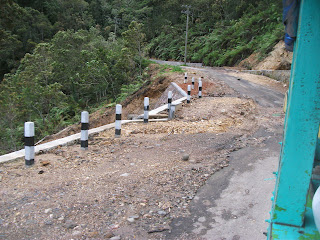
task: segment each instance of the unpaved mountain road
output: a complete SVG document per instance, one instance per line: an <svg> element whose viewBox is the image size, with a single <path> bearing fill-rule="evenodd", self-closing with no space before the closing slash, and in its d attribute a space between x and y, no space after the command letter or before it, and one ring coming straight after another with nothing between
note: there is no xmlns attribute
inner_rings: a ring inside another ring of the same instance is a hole
<svg viewBox="0 0 320 240"><path fill-rule="evenodd" d="M277 84L280 86L276 90L271 88L270 90L270 84L263 82L257 85L257 81L249 81L253 78L258 79L264 79L266 78L258 75L244 74L236 74L239 71L228 71L221 68L203 67L199 67L195 68L198 64L191 64L191 67L184 67L187 69L192 70L192 69L200 71L215 79L219 79L226 83L230 87L239 93L244 97L247 97L252 99L258 104L263 107L279 107L283 105L283 87L281 83ZM152 60L160 64L177 65L182 65L178 62ZM242 76L246 76L247 80ZM271 80L272 83L276 81ZM231 72L233 74L227 74Z"/></svg>
<svg viewBox="0 0 320 240"><path fill-rule="evenodd" d="M240 81L225 70L204 68L186 68L190 77L203 77L205 96L201 99L194 98L191 104L185 104L177 113L175 121L144 124L132 124L123 126L121 139L114 139L114 130L104 132L90 140L89 151L80 151L78 145L62 147L36 157L36 164L30 168L25 168L22 160L0 165L0 239L107 239L114 235L116 239L247 239L265 239L264 233L267 227L265 222L271 205L270 199L274 184L271 173L276 169L283 122L282 103L284 88L278 83L263 85L248 81L242 75ZM183 81L184 74L178 74L177 84L185 88Z"/></svg>
<svg viewBox="0 0 320 240"><path fill-rule="evenodd" d="M254 146L247 146L231 153L229 157L229 167L223 169L210 177L204 186L200 188L190 205L190 215L186 217L181 217L173 220L172 227L172 231L166 235L166 239L199 239L232 240L247 239L251 240L267 239L264 234L267 230L268 224L264 221L270 218L269 212L271 208L271 198L275 183L273 172L277 170L278 159L280 152L280 146L278 143L282 140L283 118L284 116L282 112L284 93L286 89L281 83L276 83L272 80L266 82L264 77L240 73L236 71L228 71L217 68L206 68L201 68L201 72L205 73L212 78L221 80L243 97L252 99L259 105L257 118L266 118L265 121L259 121L257 130L250 136L254 139L264 139L261 144L257 144ZM184 67L190 71L194 67Z"/></svg>

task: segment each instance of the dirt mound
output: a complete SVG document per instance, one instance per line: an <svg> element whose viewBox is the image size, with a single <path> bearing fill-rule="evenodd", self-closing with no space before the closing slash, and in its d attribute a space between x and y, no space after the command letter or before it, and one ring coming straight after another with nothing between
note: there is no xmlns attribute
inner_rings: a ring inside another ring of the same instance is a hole
<svg viewBox="0 0 320 240"><path fill-rule="evenodd" d="M136 92L127 98L125 101L121 102L122 106L122 119L130 119L130 115L138 115L143 113L143 107L144 97L149 97L150 101L150 110L154 109L166 103L166 98L161 96L168 93L165 92L172 82L176 82L183 90L187 91L187 84L184 84L184 72L171 72L172 68L169 68L165 70L160 70L159 64L150 64L148 73L151 80L147 82ZM90 114L90 128L95 128L114 122L115 118L115 107L105 107L95 112ZM203 96L212 93L213 91L215 96L221 96L231 93L230 89L226 90L222 84L213 83L212 79L206 78L203 79ZM79 122L70 126L55 134L46 137L40 142L38 144L69 136L80 132L81 126ZM193 77L195 77L195 89L191 91L191 95L197 95L198 91L198 78L203 76L201 72L193 70L188 72L189 81ZM175 94L176 89L169 89L173 91L173 100L176 100L182 96Z"/></svg>
<svg viewBox="0 0 320 240"><path fill-rule="evenodd" d="M259 55L256 53L254 53L244 60L240 62L239 67L244 68L256 70L262 70L266 69L273 70L290 70L292 61L293 53L289 52L285 49L285 45L283 41L280 41L274 48L273 50L263 61L259 62Z"/></svg>
<svg viewBox="0 0 320 240"><path fill-rule="evenodd" d="M250 132L257 127L257 109L252 100L229 97L205 97L201 99L195 98L192 103L187 105L177 112L178 118L174 121L148 124L138 123L124 125L122 137L115 140L113 128L102 133L90 141L89 151L81 151L78 145L58 148L37 157L37 161L32 168L25 169L22 161L2 165L4 186L0 190L3 197L0 201L3 210L0 217L4 219L2 233L9 239L35 238L44 239L48 236L52 236L56 239L103 239L107 236L121 235L121 239L163 239L161 233L169 230L171 219L189 215L188 205L198 190L212 174L227 166L229 153L250 143L241 136Z"/></svg>

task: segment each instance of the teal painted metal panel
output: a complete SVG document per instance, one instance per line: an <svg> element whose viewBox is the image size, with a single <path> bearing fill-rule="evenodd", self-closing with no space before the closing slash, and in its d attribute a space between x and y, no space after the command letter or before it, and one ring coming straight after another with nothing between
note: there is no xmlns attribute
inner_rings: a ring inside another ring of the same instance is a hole
<svg viewBox="0 0 320 240"><path fill-rule="evenodd" d="M320 235L317 229L313 219L312 208L308 207L306 212L305 219L305 225L302 227L294 227L277 224L273 224L272 235L271 233L269 238L267 239L278 240L318 240L320 239Z"/></svg>
<svg viewBox="0 0 320 240"><path fill-rule="evenodd" d="M320 130L319 133L317 143L315 160L319 162L320 160Z"/></svg>
<svg viewBox="0 0 320 240"><path fill-rule="evenodd" d="M320 1L316 0L302 0L301 3L298 35L294 52L294 61L292 67L286 116L283 141L281 153L272 214L272 223L295 226L301 227L304 223L304 219L308 192L312 171L313 164L315 155L320 118L320 69L319 65L320 61Z"/></svg>

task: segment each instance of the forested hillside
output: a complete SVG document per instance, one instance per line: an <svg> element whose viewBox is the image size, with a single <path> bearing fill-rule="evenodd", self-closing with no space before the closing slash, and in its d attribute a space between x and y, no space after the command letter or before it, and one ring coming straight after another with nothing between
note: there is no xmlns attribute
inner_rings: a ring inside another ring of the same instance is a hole
<svg viewBox="0 0 320 240"><path fill-rule="evenodd" d="M146 80L143 73L148 63L145 59L149 57L164 59L183 60L186 22L186 5L190 5L188 61L200 62L212 66L234 65L254 52L259 53L261 57L265 56L283 35L283 28L281 22L281 1L271 0L208 0L190 1L170 0L166 1L152 0L0 0L0 122L3 132L0 137L0 154L20 148L23 143L23 122L28 121L35 121L38 139L59 130L70 123L78 120L80 111L104 104L108 104L121 101L126 95L138 88Z"/></svg>

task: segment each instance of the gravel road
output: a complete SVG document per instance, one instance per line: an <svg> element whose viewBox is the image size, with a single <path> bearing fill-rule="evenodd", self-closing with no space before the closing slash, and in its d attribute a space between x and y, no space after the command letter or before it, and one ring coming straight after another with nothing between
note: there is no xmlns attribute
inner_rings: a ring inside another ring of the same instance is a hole
<svg viewBox="0 0 320 240"><path fill-rule="evenodd" d="M35 166L26 169L22 160L0 165L0 239L246 239L261 239L246 237L247 232L240 229L249 227L257 229L252 232L260 236L265 229L264 213L269 211L266 201L273 185L272 181L265 181L275 164L278 149L275 143L281 136L281 126L283 119L281 108L282 93L272 87L255 83L242 76L240 81L223 70L187 68L189 77L202 77L204 84L204 98L198 99L193 91L192 104L184 104L173 121L144 124L140 123L124 125L121 139L115 139L113 130L106 131L91 139L88 151L80 151L79 145L58 148L37 156ZM183 83L184 73L177 74L176 83L186 89ZM283 90L281 84L277 87Z"/></svg>

